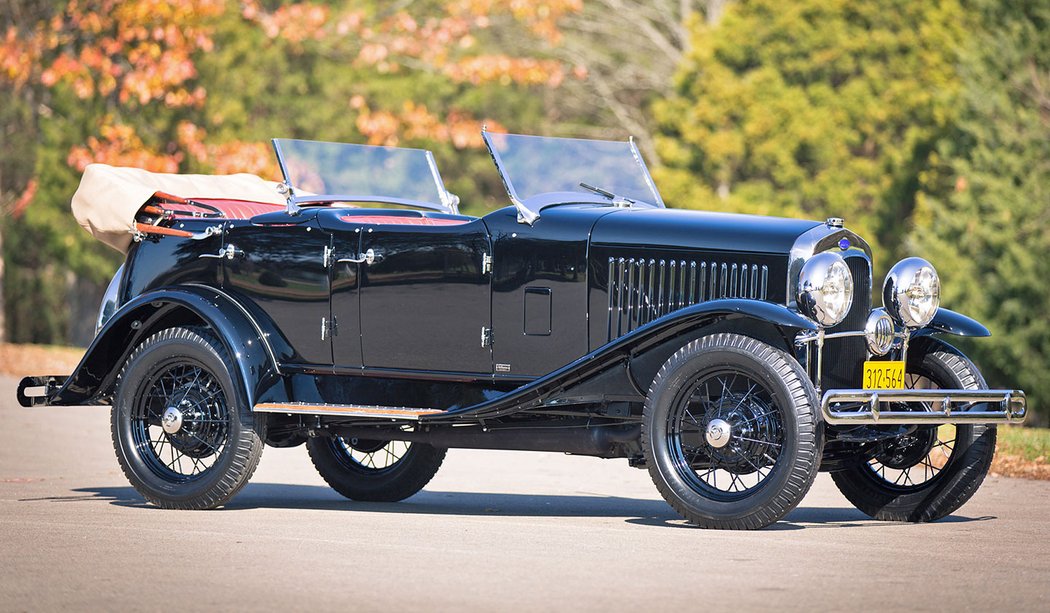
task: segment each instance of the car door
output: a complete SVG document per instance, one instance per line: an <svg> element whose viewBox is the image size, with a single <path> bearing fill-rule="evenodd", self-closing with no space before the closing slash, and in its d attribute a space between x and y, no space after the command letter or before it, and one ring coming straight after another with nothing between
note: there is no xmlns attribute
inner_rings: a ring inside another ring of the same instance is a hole
<svg viewBox="0 0 1050 613"><path fill-rule="evenodd" d="M331 366L332 352L328 329L331 316L329 303L330 285L324 258L332 237L323 231L311 215L293 219L282 212L258 216L249 221L237 221L227 225L223 248L224 274L223 287L237 297L249 309L273 322L291 349L291 354L278 356L282 363L292 366Z"/></svg>
<svg viewBox="0 0 1050 613"><path fill-rule="evenodd" d="M490 276L487 266L490 244L487 228L481 220L444 217L423 217L408 211L384 211L382 215L371 215L366 223L355 221L352 215L340 218L360 237L359 258L358 271L360 336L362 361L365 368L462 373L492 375L491 346L484 336L490 328ZM333 312L342 327L343 315L351 306L333 295ZM344 253L334 253L334 260L348 259ZM341 331L336 338L337 346L345 341Z"/></svg>
<svg viewBox="0 0 1050 613"><path fill-rule="evenodd" d="M359 256L363 224L345 221L350 218L336 211L323 211L319 218L321 225L332 237L332 246L327 258L331 287L331 304L333 331L332 340L333 363L337 370L360 369L362 365L360 322L360 280L364 263Z"/></svg>

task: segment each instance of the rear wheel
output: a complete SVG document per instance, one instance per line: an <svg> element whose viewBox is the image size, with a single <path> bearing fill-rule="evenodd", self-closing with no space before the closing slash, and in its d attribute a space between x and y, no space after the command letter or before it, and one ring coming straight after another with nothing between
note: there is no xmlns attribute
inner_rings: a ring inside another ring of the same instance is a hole
<svg viewBox="0 0 1050 613"><path fill-rule="evenodd" d="M314 437L307 441L308 452L315 467L324 480L335 490L352 501L395 502L412 496L419 491L434 477L448 450L420 443L336 437Z"/></svg>
<svg viewBox="0 0 1050 613"><path fill-rule="evenodd" d="M111 426L114 448L121 467L133 487L149 501L160 507L175 509L206 509L221 506L246 484L257 465L263 449L264 427L246 406L239 404L233 377L229 371L230 358L222 344L204 328L172 328L155 333L138 346L128 359L121 373L111 412Z"/></svg>
<svg viewBox="0 0 1050 613"><path fill-rule="evenodd" d="M644 411L642 445L651 476L662 495L682 516L704 528L759 529L782 518L800 502L816 476L822 439L815 412L815 390L798 365L788 354L752 338L734 334L717 334L693 341L674 354L661 368L650 387Z"/></svg>
<svg viewBox="0 0 1050 613"><path fill-rule="evenodd" d="M853 466L831 474L842 494L861 511L878 520L922 522L943 518L958 509L971 498L985 478L994 455L996 432L995 426L970 425L920 426L912 433L877 444L863 454ZM941 341L925 338L914 342L908 356L906 387L922 389L952 388L957 389L981 389L987 386L974 365L958 351ZM927 403L919 410L932 410L935 403Z"/></svg>

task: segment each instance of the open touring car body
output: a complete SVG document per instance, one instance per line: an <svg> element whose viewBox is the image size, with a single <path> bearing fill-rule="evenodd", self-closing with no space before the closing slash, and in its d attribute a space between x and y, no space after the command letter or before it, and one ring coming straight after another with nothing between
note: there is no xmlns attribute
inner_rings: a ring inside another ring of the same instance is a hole
<svg viewBox="0 0 1050 613"><path fill-rule="evenodd" d="M633 143L484 134L507 189L510 205L479 218L458 214L458 199L446 190L429 151L275 140L286 181L276 185L249 178L190 178L142 174L98 166L90 167L73 206L84 225L127 255L102 304L97 335L77 369L68 376L26 378L18 390L23 405L111 403L126 363L142 342L159 331L179 327L205 328L219 340L230 359L231 403L251 411L267 444L291 447L314 437L405 442L430 446L541 450L630 459L634 466L648 465L642 429L662 369L685 347L719 335L751 338L787 357L812 389L817 465L829 471L867 459L871 444L946 424L1018 422L1025 417L1025 396L1017 390L881 388L863 384L871 360L905 361L909 350L931 335L987 336L981 324L941 307L919 327L872 307L872 254L866 242L834 218L824 222L666 209ZM820 324L800 279L808 261L832 253L849 271L851 304L833 325ZM871 338L878 333L891 342L882 355L873 354ZM728 420L708 419L707 441L715 428Z"/></svg>

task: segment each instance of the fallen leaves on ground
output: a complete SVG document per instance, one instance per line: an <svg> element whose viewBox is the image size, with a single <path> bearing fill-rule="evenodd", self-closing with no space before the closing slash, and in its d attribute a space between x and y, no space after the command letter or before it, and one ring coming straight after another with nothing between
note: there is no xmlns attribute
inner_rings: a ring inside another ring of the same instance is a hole
<svg viewBox="0 0 1050 613"><path fill-rule="evenodd" d="M0 343L0 374L14 376L45 375L67 375L71 373L85 352L83 348L22 344Z"/></svg>
<svg viewBox="0 0 1050 613"><path fill-rule="evenodd" d="M1039 480L1050 480L1050 463L1047 463L1045 458L1032 461L1017 455L1008 454L997 452L991 467L991 474L999 476L1012 477Z"/></svg>

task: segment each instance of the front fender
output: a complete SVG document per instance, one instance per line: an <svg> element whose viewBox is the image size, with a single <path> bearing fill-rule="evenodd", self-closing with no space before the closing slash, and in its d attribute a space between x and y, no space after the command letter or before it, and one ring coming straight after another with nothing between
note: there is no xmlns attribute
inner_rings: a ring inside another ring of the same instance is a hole
<svg viewBox="0 0 1050 613"><path fill-rule="evenodd" d="M535 407L562 396L584 395L598 389L634 390L633 395L644 398L645 393L633 379L629 368L621 367L642 356L651 355L683 336L720 322L733 319L751 320L756 324L771 325L780 331L786 343L791 343L798 332L817 330L818 324L782 305L745 299L719 299L686 307L652 321L616 339L559 369L532 381L498 398L431 417L422 417L420 422L435 422L503 415Z"/></svg>
<svg viewBox="0 0 1050 613"><path fill-rule="evenodd" d="M966 315L939 307L934 318L926 327L917 330L912 334L913 338L941 333L969 337L986 337L991 336L990 331L982 324Z"/></svg>
<svg viewBox="0 0 1050 613"><path fill-rule="evenodd" d="M201 285L185 285L174 288L163 288L140 295L123 305L98 333L75 370L57 390L47 398L46 404L55 405L98 404L113 392L117 377L130 352L148 336L161 329L182 325L205 325L211 328L230 354L232 375L239 388L240 401L251 407L260 393L279 381L280 370L270 343L270 337L239 303L219 289Z"/></svg>

